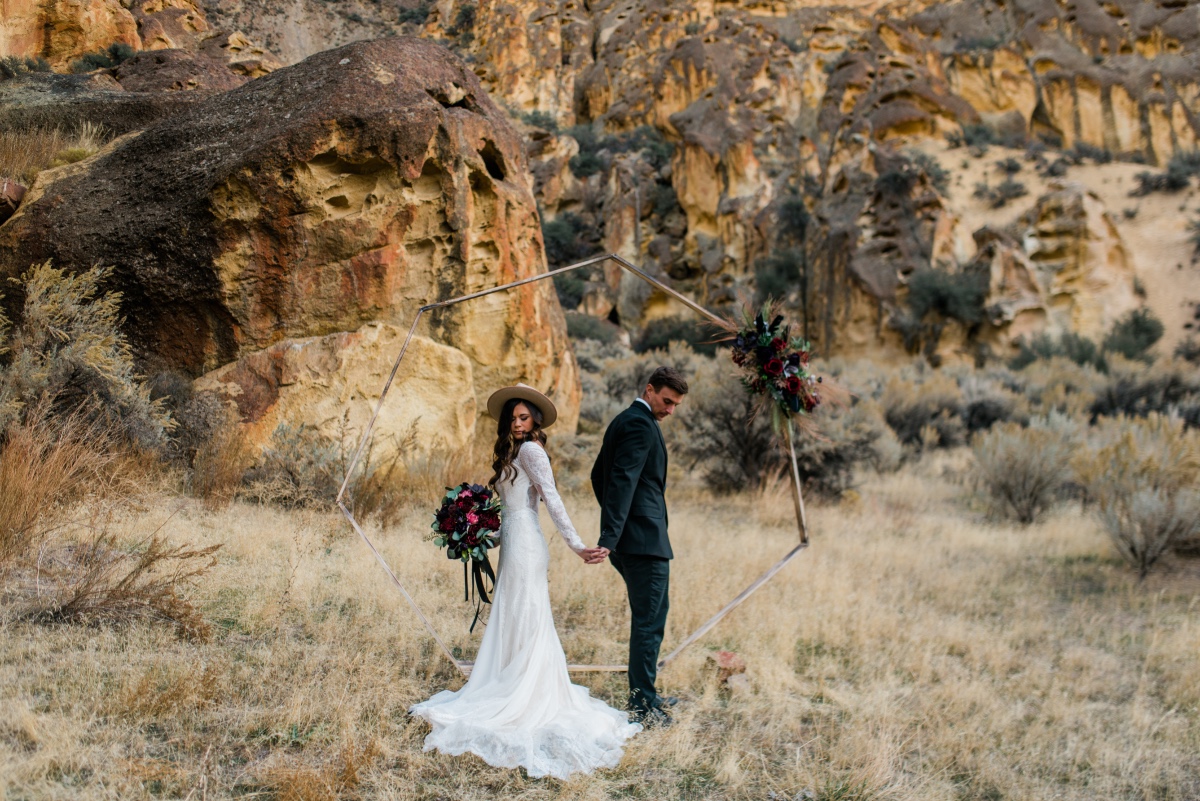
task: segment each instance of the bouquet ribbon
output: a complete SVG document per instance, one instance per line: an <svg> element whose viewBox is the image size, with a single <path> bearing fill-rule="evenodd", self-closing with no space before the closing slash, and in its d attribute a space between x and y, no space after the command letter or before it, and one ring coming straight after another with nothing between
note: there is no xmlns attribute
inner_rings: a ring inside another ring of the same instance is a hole
<svg viewBox="0 0 1200 801"><path fill-rule="evenodd" d="M493 594L494 592L496 577L485 552L483 559L470 559L470 568L464 560L464 600L470 601L471 590L474 589L476 594L475 599L476 606L474 618L468 633L473 633L474 627L479 621L483 603L491 603L488 586L485 577L490 583Z"/></svg>

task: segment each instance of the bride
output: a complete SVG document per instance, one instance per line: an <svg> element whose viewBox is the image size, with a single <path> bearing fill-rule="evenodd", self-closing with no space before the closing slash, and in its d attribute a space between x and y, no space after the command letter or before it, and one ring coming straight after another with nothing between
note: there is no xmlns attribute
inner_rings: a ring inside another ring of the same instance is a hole
<svg viewBox="0 0 1200 801"><path fill-rule="evenodd" d="M587 688L570 683L564 653L553 623L547 581L548 549L539 525L538 502L541 497L566 544L589 564L602 563L608 554L604 548L586 548L574 529L557 492L549 459L544 449L544 429L556 420L556 409L545 395L523 384L498 390L488 399L488 413L499 422L491 484L497 488L504 504L500 537L500 557L491 613L468 683L459 691L442 691L409 710L433 726L423 746L457 756L469 751L496 767L524 767L531 778L549 775L565 780L571 773L618 765L625 741L642 728L628 722L626 714L590 697Z"/></svg>

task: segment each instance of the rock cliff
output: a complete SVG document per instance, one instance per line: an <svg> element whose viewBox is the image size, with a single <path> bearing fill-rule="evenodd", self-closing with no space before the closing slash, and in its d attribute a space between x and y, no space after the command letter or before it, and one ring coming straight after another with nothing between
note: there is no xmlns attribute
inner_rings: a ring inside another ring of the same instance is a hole
<svg viewBox="0 0 1200 801"><path fill-rule="evenodd" d="M1129 269L1114 273L1101 252L1091 248L1064 289L1042 288L1072 308L1104 306L1104 314L1066 315L1080 325L1110 319L1133 303L1149 303L1168 324L1168 344L1185 334L1200 293L1184 223L1154 234L1166 221L1124 215L1127 194L1106 191L1110 159L1149 170L1195 150L1200 123L1200 5L1146 0L1029 0L1016 6L993 0L874 0L829 7L798 0L509 0L503 3L429 0L268 3L263 0L182 0L164 5L147 1L128 4L142 45L200 49L213 30L241 30L289 63L342 43L403 31L440 42L457 51L522 132L542 222L556 226L550 256L556 264L606 249L619 252L714 310L727 312L761 287L788 287L788 301L823 350L870 353L904 348L909 278L927 269L983 275L1000 245L983 227L1026 244L1017 216L1042 208L1039 192L998 199L986 147L1035 166L1002 190L1057 192L1044 181L1066 172L1101 204ZM655 319L680 314L675 304L610 269L562 297L583 312L615 320L635 334ZM1003 281L990 286L991 314L968 337L1001 352L1038 325L1056 328L1063 314L1015 314L1026 300L999 296ZM173 56L141 75L136 64L127 69L126 88L217 88L226 77ZM970 176L965 193L930 174L931 158L954 177ZM1107 286L1101 301L1082 297L1094 286ZM86 8L121 6L113 0L92 0ZM980 200L969 191L976 182L986 185ZM946 337L948 353L966 345Z"/></svg>
<svg viewBox="0 0 1200 801"><path fill-rule="evenodd" d="M84 162L42 172L14 217L0 228L0 272L12 276L43 259L77 270L98 263L114 266L114 286L124 294L125 329L146 370L176 370L195 376L235 362L234 373L263 373L262 364L289 363L279 354L323 352L327 363L358 364L355 375L389 366L394 356L362 327L376 321L403 325L426 303L531 275L545 269L537 210L525 180L528 170L522 142L467 67L443 47L413 38L391 38L325 52L228 91L203 96L165 119L117 140ZM456 401L465 409L505 382L521 380L549 391L573 427L580 387L559 306L547 281L433 314L423 334L457 349L469 363L473 390ZM264 416L261 402L242 409L247 419ZM305 344L311 337L336 336L324 345Z"/></svg>

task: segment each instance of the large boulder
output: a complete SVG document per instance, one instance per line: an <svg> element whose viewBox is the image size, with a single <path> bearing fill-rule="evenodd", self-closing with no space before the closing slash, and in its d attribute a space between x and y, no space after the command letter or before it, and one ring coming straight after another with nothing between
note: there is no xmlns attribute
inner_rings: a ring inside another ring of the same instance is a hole
<svg viewBox="0 0 1200 801"><path fill-rule="evenodd" d="M16 215L0 228L0 274L12 276L45 259L73 270L112 264L114 289L124 292L125 331L145 371L174 370L196 376L286 340L353 331L375 320L404 324L422 305L543 272L544 254L537 209L527 183L528 171L521 142L468 67L445 48L414 38L389 38L328 51L224 93L202 97L170 117L116 141L87 161L41 174ZM421 334L461 350L471 361L477 401L499 384L520 380L550 392L573 427L580 387L560 306L548 281L433 313ZM5 300L15 314L19 296Z"/></svg>
<svg viewBox="0 0 1200 801"><path fill-rule="evenodd" d="M379 391L387 379L407 333L406 329L382 323L369 323L359 330L283 342L244 357L196 380L197 391L214 392L235 406L253 441L265 441L280 424L304 421L326 438L352 448L374 414ZM378 456L390 455L406 445L415 450L462 448L474 435L477 418L472 363L460 350L416 335L409 345L385 405L381 408L372 433L373 453Z"/></svg>

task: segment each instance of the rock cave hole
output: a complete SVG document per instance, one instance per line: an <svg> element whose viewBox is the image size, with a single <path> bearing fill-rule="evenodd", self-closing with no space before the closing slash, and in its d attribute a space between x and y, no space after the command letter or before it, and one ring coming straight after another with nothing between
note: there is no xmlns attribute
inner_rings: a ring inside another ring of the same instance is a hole
<svg viewBox="0 0 1200 801"><path fill-rule="evenodd" d="M484 146L479 152L489 175L494 179L502 181L505 180L506 172L503 154L499 150L491 140L484 140Z"/></svg>
<svg viewBox="0 0 1200 801"><path fill-rule="evenodd" d="M451 84L449 89L439 87L426 89L426 93L445 108L461 108L474 111L476 107L472 98L464 89L456 84Z"/></svg>

